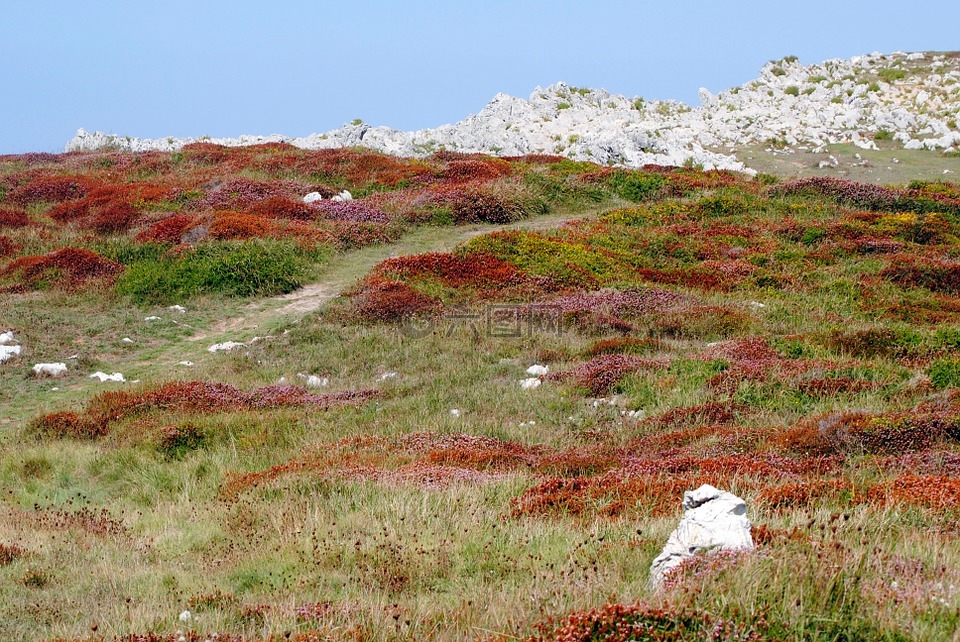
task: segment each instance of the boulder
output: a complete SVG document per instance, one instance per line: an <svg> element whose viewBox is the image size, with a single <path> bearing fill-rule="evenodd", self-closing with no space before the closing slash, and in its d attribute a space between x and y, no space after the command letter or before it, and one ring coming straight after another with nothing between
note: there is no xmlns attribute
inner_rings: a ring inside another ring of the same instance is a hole
<svg viewBox="0 0 960 642"><path fill-rule="evenodd" d="M663 550L653 561L650 571L650 583L658 588L668 573L694 555L724 550L754 549L750 522L746 515L746 505L743 499L705 483L696 490L685 492L683 502L684 514L678 526L669 537Z"/></svg>

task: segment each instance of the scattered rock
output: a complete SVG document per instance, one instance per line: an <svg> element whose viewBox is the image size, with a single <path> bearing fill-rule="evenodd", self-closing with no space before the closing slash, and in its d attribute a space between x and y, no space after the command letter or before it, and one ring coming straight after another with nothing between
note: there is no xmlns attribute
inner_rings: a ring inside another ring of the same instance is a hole
<svg viewBox="0 0 960 642"><path fill-rule="evenodd" d="M351 201L353 200L352 194L348 190L343 190L338 194L332 197L332 201L342 202Z"/></svg>
<svg viewBox="0 0 960 642"><path fill-rule="evenodd" d="M538 388L542 383L541 379L537 377L533 377L524 379L519 382L522 389L528 390Z"/></svg>
<svg viewBox="0 0 960 642"><path fill-rule="evenodd" d="M320 201L323 199L322 195L318 192L310 192L303 197L303 202L308 204Z"/></svg>
<svg viewBox="0 0 960 642"><path fill-rule="evenodd" d="M185 307L180 305L173 305L168 307L168 309L175 312L182 313L186 313L186 310L187 311Z"/></svg>
<svg viewBox="0 0 960 642"><path fill-rule="evenodd" d="M149 317L145 317L144 321L152 322L161 320L161 317L157 316L147 316Z"/></svg>
<svg viewBox="0 0 960 642"><path fill-rule="evenodd" d="M532 376L539 376L547 374L549 370L549 366L535 364L526 369L526 373Z"/></svg>
<svg viewBox="0 0 960 642"><path fill-rule="evenodd" d="M378 377L378 381L383 382L388 380L393 379L398 377L398 373L394 372L386 372Z"/></svg>
<svg viewBox="0 0 960 642"><path fill-rule="evenodd" d="M35 376L42 377L57 377L61 376L67 372L67 364L60 362L55 363L39 363L34 365L32 369Z"/></svg>
<svg viewBox="0 0 960 642"><path fill-rule="evenodd" d="M131 338L127 337L125 337L121 339L121 342L125 344L133 344L134 342Z"/></svg>
<svg viewBox="0 0 960 642"><path fill-rule="evenodd" d="M17 345L0 345L0 363L2 363L13 357L21 354L21 346Z"/></svg>
<svg viewBox="0 0 960 642"><path fill-rule="evenodd" d="M213 344L207 348L207 352L214 353L221 351L229 351L235 348L240 347L244 347L248 344L241 342L228 341L226 342Z"/></svg>
<svg viewBox="0 0 960 642"><path fill-rule="evenodd" d="M460 417L461 413L460 409L454 408L450 410L450 412L451 416L456 417Z"/></svg>
<svg viewBox="0 0 960 642"><path fill-rule="evenodd" d="M360 146L403 156L424 156L439 148L513 156L535 153L549 153L606 165L640 167L646 164L674 165L695 164L705 168L753 172L731 155L710 150L776 142L768 147L773 153L792 153L791 146L806 145L819 150L831 144L850 143L864 149L877 149L871 136L881 131L893 133L893 140L910 149L945 149L960 143L960 134L948 126L956 117L957 101L952 84L943 79L958 77L960 63L951 58L939 62L944 71L932 75L917 54L878 53L808 65L786 59L767 63L753 82L715 94L701 89L699 106L689 106L674 100L648 100L609 93L603 89L577 90L562 82L544 88L538 87L525 99L498 93L483 109L455 124L411 132L354 123L326 133L293 138L276 135L215 139L208 142L230 146L285 142L308 150ZM114 148L130 151L174 151L199 140L190 138L139 139L81 130L66 146L67 152ZM871 83L867 81L888 68L907 74L902 81ZM317 191L302 197L307 204L323 198ZM343 191L333 199L349 200Z"/></svg>
<svg viewBox="0 0 960 642"><path fill-rule="evenodd" d="M124 374L117 372L111 374L107 374L99 371L89 375L89 378L95 378L100 380L100 382L125 382Z"/></svg>
<svg viewBox="0 0 960 642"><path fill-rule="evenodd" d="M177 365L189 367L194 365L193 361L185 360L177 363Z"/></svg>
<svg viewBox="0 0 960 642"><path fill-rule="evenodd" d="M653 561L650 571L650 583L657 588L669 572L695 554L723 550L753 549L750 520L746 517L746 504L742 499L730 493L716 488L707 483L695 490L685 492L683 502L684 514L678 526L669 537L663 550Z"/></svg>
<svg viewBox="0 0 960 642"><path fill-rule="evenodd" d="M4 345L8 345L14 343L15 339L12 331L8 331L6 332L0 333L0 346Z"/></svg>
<svg viewBox="0 0 960 642"><path fill-rule="evenodd" d="M326 387L329 383L329 379L325 377L321 377L314 375L308 375L298 372L297 377L304 380L307 387Z"/></svg>

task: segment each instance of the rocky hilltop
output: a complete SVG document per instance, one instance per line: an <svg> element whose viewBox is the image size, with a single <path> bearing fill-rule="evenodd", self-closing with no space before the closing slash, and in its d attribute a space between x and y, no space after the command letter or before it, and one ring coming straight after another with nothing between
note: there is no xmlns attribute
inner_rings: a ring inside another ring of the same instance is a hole
<svg viewBox="0 0 960 642"><path fill-rule="evenodd" d="M895 53L829 60L817 65L801 65L794 56L765 64L756 80L715 95L701 88L700 106L612 94L604 90L572 87L563 82L534 90L527 100L499 93L479 112L455 124L408 132L356 122L328 132L297 138L275 135L216 139L194 138L140 139L82 130L65 146L67 151L114 148L132 151L175 151L190 143L203 141L232 146L282 141L307 149L362 146L404 156L423 156L442 149L512 156L534 153L558 154L579 160L636 167L649 163L673 165L696 164L708 168L750 171L732 155L738 147L763 143L807 146L813 150L837 143L852 143L867 150L876 148L875 140L892 140L907 149L925 148L951 151L960 144L957 120L960 109L960 53Z"/></svg>

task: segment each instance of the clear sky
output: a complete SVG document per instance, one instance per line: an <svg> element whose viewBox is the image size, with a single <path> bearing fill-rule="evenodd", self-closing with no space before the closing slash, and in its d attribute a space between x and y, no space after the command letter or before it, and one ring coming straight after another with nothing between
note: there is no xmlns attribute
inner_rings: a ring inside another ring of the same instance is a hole
<svg viewBox="0 0 960 642"><path fill-rule="evenodd" d="M378 1L234 0L119 0L10 0L4 3L0 41L0 152L61 151L78 127L140 137L215 136L279 133L294 136L327 131L359 117L371 124L414 130L454 122L481 109L498 91L527 98L535 87L560 81L644 98L675 98L694 105L701 85L715 92L750 81L766 61L796 54L804 64L876 51L960 50L960 1L842 1L639 1L589 0Z"/></svg>

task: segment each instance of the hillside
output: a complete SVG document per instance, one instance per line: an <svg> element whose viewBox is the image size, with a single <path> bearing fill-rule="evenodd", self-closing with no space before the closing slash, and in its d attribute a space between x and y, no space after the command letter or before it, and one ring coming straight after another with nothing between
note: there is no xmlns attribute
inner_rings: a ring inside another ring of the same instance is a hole
<svg viewBox="0 0 960 642"><path fill-rule="evenodd" d="M950 640L960 627L960 188L947 179L958 158L859 127L828 132L822 123L815 139L750 143L745 153L771 148L763 162L847 155L809 179L659 164L627 169L545 153L498 157L443 150L403 157L360 147L309 149L282 142L228 146L196 141L167 151L116 148L0 157L0 639L61 642L267 642L470 640L528 642ZM711 483L744 499L753 549L709 551L684 561L655 586L649 569L682 516L684 492ZM570 103L542 128L585 115L593 92L561 86L515 105L515 114L562 99ZM866 171L884 154L897 156L888 185L843 180L840 171ZM933 108L902 121L911 141L938 139ZM815 72L788 60L769 68L769 86ZM776 126L737 127L731 119L724 127L751 142ZM760 100L772 89L753 88L705 101ZM783 104L817 95L784 85ZM638 126L653 114L624 105ZM670 119L697 114L673 104ZM795 109L797 123L819 115Z"/></svg>
<svg viewBox="0 0 960 642"><path fill-rule="evenodd" d="M537 153L559 154L572 159L634 167L646 164L676 165L691 164L710 169L744 170L752 164L736 150L756 145L826 152L829 145L849 143L863 149L876 149L877 142L893 141L898 149L953 152L960 141L957 118L960 107L960 57L955 53L899 53L873 54L803 66L792 56L765 64L756 80L715 95L701 88L701 106L611 94L601 89L575 88L562 83L535 89L527 100L498 93L481 111L455 124L410 133L358 122L324 133L298 138L279 136L245 136L229 139L141 139L81 131L67 145L67 151L113 148L131 151L175 151L190 143L203 141L232 146L283 141L307 150L359 146L405 156L424 156L441 149L509 156Z"/></svg>

